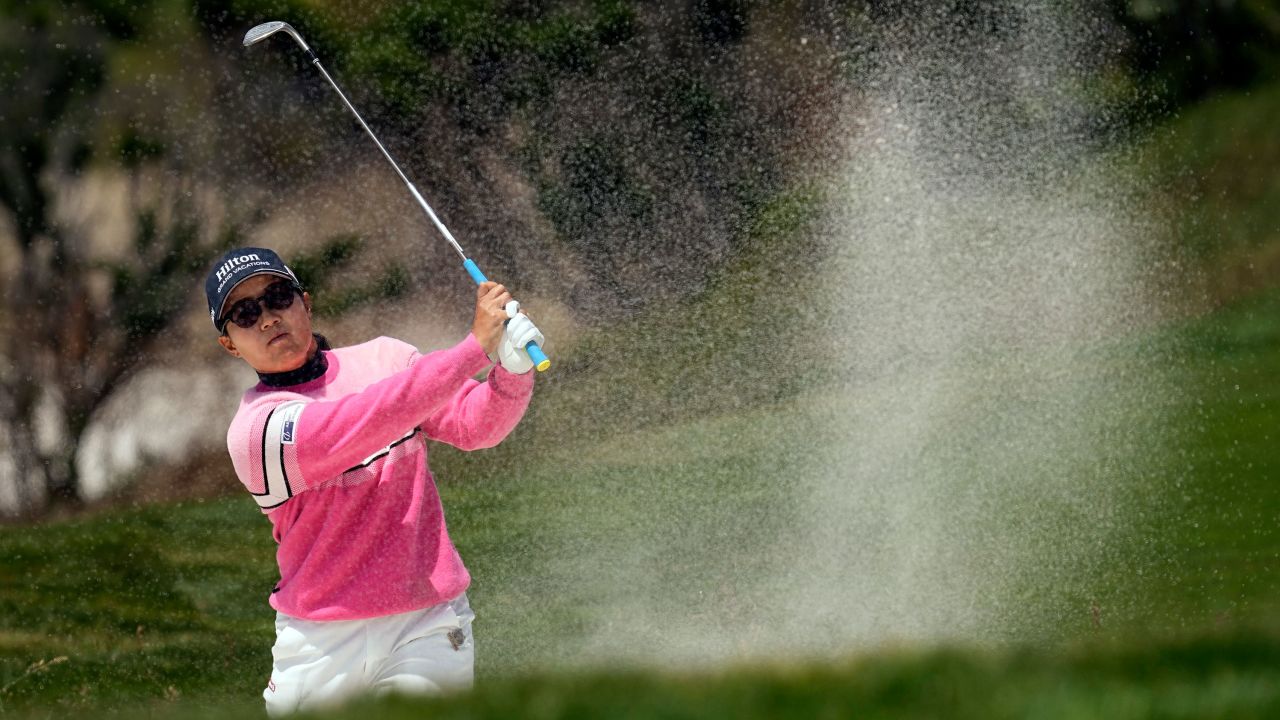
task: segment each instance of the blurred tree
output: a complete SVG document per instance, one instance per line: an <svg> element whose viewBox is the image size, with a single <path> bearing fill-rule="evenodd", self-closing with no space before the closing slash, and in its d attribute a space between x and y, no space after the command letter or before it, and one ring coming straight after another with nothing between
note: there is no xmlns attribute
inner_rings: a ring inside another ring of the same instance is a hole
<svg viewBox="0 0 1280 720"><path fill-rule="evenodd" d="M231 113L207 112L209 96L217 94L216 72L158 79L156 73L183 62L173 45L203 53L195 37L166 44L149 31L148 22L162 22L164 35L195 31L174 21L190 13L185 2L89 0L0 3L0 246L0 270L8 279L0 291L0 458L9 460L19 514L81 504L75 454L94 412L124 380L151 360L157 342L170 338L217 253L244 242L247 231L265 218L250 199L232 201L217 196L241 193L208 192L227 179L200 175L239 170L235 154L219 141L229 133L219 119ZM132 222L128 238L108 237L110 230L72 218L61 201L96 168L122 171L129 180L125 211ZM363 283L345 282L342 292L320 293L316 311L332 316L366 302L398 296L408 285L403 267L390 262ZM344 235L317 242L315 250L296 254L299 270L313 291L323 288L327 274L360 253L361 238Z"/></svg>
<svg viewBox="0 0 1280 720"><path fill-rule="evenodd" d="M5 99L0 116L0 207L11 224L13 246L2 250L12 278L0 292L0 423L15 480L14 494L20 512L36 511L46 504L79 504L74 456L78 441L96 407L145 356L149 341L169 327L184 308L193 286L219 248L238 240L233 225L214 238L202 233L188 183L175 176L159 199L143 201L134 196L135 233L125 259L107 264L92 255L94 228L67 222L58 205L59 189L81 177L95 157L131 170L164 154L163 145L130 132L108 147L96 147L91 133L100 120L99 96L105 85L109 50L139 34L133 18L146 16L146 3L36 3L6 3L0 25L0 93Z"/></svg>
<svg viewBox="0 0 1280 720"><path fill-rule="evenodd" d="M1127 29L1132 41L1128 55L1134 69L1158 104L1175 108L1196 100L1217 89L1247 87L1280 66L1280 3L1275 0L1109 0L1112 14Z"/></svg>
<svg viewBox="0 0 1280 720"><path fill-rule="evenodd" d="M0 420L8 437L4 451L12 466L19 511L35 511L46 499L56 503L79 503L74 450L94 408L139 360L147 340L168 327L182 307L192 278L209 261L213 246L201 245L198 224L182 192L170 192L166 208L138 208L135 260L109 269L92 260L86 229L64 222L58 207L58 186L80 176L97 151L90 139L95 100L105 82L106 50L136 35L136 6L126 13L120 4L5 3L6 17L0 21L0 92L5 99L0 121L0 204L12 225L14 245L4 250L10 259L10 279L0 296L0 389ZM160 151L135 136L122 144L120 159L135 162ZM111 278L105 293L98 278Z"/></svg>

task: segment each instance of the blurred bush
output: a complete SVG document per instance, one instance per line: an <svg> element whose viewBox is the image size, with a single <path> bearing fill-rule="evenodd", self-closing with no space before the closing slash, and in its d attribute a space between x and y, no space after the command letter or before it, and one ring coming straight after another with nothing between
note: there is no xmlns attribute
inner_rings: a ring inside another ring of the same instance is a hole
<svg viewBox="0 0 1280 720"><path fill-rule="evenodd" d="M1147 90L1147 103L1162 111L1181 107L1220 90L1244 88L1266 79L1274 79L1280 66L1280 3L1273 0L1108 0L1114 17L1127 32L1129 47L1127 52L1132 70Z"/></svg>

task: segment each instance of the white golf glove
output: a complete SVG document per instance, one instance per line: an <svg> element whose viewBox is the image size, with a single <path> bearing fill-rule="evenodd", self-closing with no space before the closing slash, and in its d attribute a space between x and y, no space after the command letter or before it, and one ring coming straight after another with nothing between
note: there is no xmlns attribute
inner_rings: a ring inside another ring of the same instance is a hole
<svg viewBox="0 0 1280 720"><path fill-rule="evenodd" d="M519 313L519 303L513 299L504 307L509 318L499 344L497 352L500 364L509 372L516 374L524 374L532 370L534 366L525 347L531 341L541 344L545 342L545 337L526 315Z"/></svg>

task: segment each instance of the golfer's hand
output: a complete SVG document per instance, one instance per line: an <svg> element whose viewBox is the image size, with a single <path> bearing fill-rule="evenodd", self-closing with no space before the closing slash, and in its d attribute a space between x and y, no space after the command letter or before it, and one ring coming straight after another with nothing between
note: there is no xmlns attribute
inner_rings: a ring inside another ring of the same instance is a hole
<svg viewBox="0 0 1280 720"><path fill-rule="evenodd" d="M516 374L526 374L535 367L525 347L531 342L544 343L546 339L541 332L521 309L518 301L512 300L506 307L506 313L510 319L507 323L498 347L497 355L500 362L507 371Z"/></svg>
<svg viewBox="0 0 1280 720"><path fill-rule="evenodd" d="M472 333L480 343L485 352L492 358L495 354L504 331L504 325L509 317L504 306L513 299L503 285L490 281L486 281L477 287L477 301Z"/></svg>

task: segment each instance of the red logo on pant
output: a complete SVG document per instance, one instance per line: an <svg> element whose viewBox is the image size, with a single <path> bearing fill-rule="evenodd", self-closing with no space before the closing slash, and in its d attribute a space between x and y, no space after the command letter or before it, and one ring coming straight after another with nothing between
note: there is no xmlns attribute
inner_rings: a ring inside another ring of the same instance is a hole
<svg viewBox="0 0 1280 720"><path fill-rule="evenodd" d="M267 684L267 688L270 692L274 692L276 691L276 687L274 683L274 681L269 679L268 686Z"/></svg>

